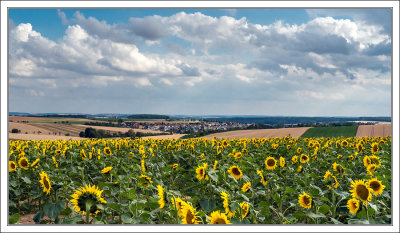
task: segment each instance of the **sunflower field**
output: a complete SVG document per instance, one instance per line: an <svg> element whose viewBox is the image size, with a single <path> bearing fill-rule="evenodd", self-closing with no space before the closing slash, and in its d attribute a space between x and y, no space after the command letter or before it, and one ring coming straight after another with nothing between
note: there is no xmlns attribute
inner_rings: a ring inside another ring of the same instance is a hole
<svg viewBox="0 0 400 233"><path fill-rule="evenodd" d="M173 139L104 139L33 141L9 141L9 224L17 223L21 215L34 212L33 220L38 224L222 224L391 224L391 167L391 137L375 138L293 138L289 137L262 139Z"/></svg>

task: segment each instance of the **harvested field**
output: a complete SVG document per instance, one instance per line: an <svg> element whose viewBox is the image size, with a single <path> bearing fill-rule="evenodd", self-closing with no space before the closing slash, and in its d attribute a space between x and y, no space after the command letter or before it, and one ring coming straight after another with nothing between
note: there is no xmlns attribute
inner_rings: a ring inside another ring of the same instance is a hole
<svg viewBox="0 0 400 233"><path fill-rule="evenodd" d="M391 123L380 123L382 124L370 125L360 125L358 128L356 136L357 137L359 138L367 136L372 137L385 137L389 135L392 135L391 128Z"/></svg>
<svg viewBox="0 0 400 233"><path fill-rule="evenodd" d="M85 129L82 130L82 128L78 126L69 124L62 124L42 123L27 123L27 125L29 125L37 127L51 132L56 135L63 136L64 136L67 134L69 134L71 136L79 136L79 133Z"/></svg>
<svg viewBox="0 0 400 233"><path fill-rule="evenodd" d="M128 131L133 128L112 127L100 126L81 125L80 125L73 125L81 128L81 131L83 131L86 129L84 128L89 128L89 127L93 128L97 130L101 129L106 131L117 132L124 132L122 133L128 132ZM136 132L149 133L160 133L161 131L148 130L144 129L132 129Z"/></svg>
<svg viewBox="0 0 400 233"><path fill-rule="evenodd" d="M9 122L9 131L10 133L12 129L16 129L20 130L23 135L26 131L29 134L33 134L35 131L35 134L38 134L39 131L41 132L39 134L44 134L48 135L49 133L52 134L53 134L53 132L36 126L25 123L23 123Z"/></svg>
<svg viewBox="0 0 400 233"><path fill-rule="evenodd" d="M208 135L203 137L203 138L207 138L212 139L214 136L218 138L225 138L229 139L238 138L264 138L279 137L290 136L294 138L298 138L299 137L306 131L311 127L301 127L299 128L289 128L269 129L265 129L245 130L241 130L225 132Z"/></svg>
<svg viewBox="0 0 400 233"><path fill-rule="evenodd" d="M141 137L144 139L150 138L153 139L177 139L187 134L173 134L171 135L161 135L155 136Z"/></svg>
<svg viewBox="0 0 400 233"><path fill-rule="evenodd" d="M9 133L9 140L60 140L70 140L68 139L74 140L76 140L85 139L80 137L66 136L47 135L28 134L23 134Z"/></svg>

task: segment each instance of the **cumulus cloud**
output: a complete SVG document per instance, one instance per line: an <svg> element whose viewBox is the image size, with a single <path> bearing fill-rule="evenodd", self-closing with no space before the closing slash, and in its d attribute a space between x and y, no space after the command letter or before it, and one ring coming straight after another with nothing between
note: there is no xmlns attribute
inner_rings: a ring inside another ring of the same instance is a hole
<svg viewBox="0 0 400 233"><path fill-rule="evenodd" d="M154 15L141 18L130 18L128 24L110 24L92 17L86 17L78 11L69 20L62 11L57 10L61 21L68 26L63 37L56 41L45 38L28 23L10 26L10 90L27 89L27 94L36 98L67 95L77 90L83 93L98 95L99 99L114 98L141 106L142 111L160 108L164 109L171 102L177 106L170 106L170 113L182 106L186 106L184 101L193 101L194 105L199 106L198 111L205 111L207 102L216 111L220 108L210 102L218 100L226 108L233 112L234 103L255 114L244 102L251 101L256 109L266 109L265 106L280 106L283 113L290 114L290 109L299 107L309 109L308 103L319 102L316 108L327 110L323 103L332 104L350 99L367 104L366 100L378 102L390 101L390 96L379 90L390 91L391 46L390 37L380 24L373 24L366 20L339 19L327 16L316 17L302 24L287 24L281 21L266 25L249 23L246 18L236 19L230 16L212 17L199 12L190 14L183 12L167 17ZM128 102L138 96L145 97L146 102ZM346 111L351 115L353 110L349 107ZM154 107L146 107L145 103Z"/></svg>

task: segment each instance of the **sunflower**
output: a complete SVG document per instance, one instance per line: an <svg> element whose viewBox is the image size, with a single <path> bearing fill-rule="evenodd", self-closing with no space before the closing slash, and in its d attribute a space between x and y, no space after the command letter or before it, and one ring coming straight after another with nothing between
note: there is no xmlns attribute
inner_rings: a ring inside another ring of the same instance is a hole
<svg viewBox="0 0 400 233"><path fill-rule="evenodd" d="M74 191L76 192L70 196L74 198L69 201L74 205L73 207L76 211L84 215L88 212L90 215L97 214L99 211L97 204L103 203L107 203L101 196L103 190L100 190L97 186L85 185L85 187L81 187L78 189Z"/></svg>
<svg viewBox="0 0 400 233"><path fill-rule="evenodd" d="M284 167L286 163L285 158L284 158L281 156L279 160L280 164L280 167L284 168L282 167Z"/></svg>
<svg viewBox="0 0 400 233"><path fill-rule="evenodd" d="M243 210L242 219L246 217L249 211L249 204L245 202L242 202L241 204L240 202L240 206L242 210Z"/></svg>
<svg viewBox="0 0 400 233"><path fill-rule="evenodd" d="M298 161L298 156L296 155L292 157L292 164L296 164Z"/></svg>
<svg viewBox="0 0 400 233"><path fill-rule="evenodd" d="M297 168L297 172L300 173L302 172L302 166L301 165Z"/></svg>
<svg viewBox="0 0 400 233"><path fill-rule="evenodd" d="M373 192L373 190L369 187L368 182L366 182L363 180L356 180L351 182L351 187L354 189L350 190L350 191L353 198L358 198L362 200L365 205L369 204L368 203L368 201L371 201L372 196L371 192Z"/></svg>
<svg viewBox="0 0 400 233"><path fill-rule="evenodd" d="M230 211L229 206L229 194L225 193L226 192L221 192L221 197L223 200L223 206L225 210L225 213L229 219L235 215L236 211L232 212Z"/></svg>
<svg viewBox="0 0 400 233"><path fill-rule="evenodd" d="M365 156L363 159L363 163L365 167L368 167L372 162L369 156Z"/></svg>
<svg viewBox="0 0 400 233"><path fill-rule="evenodd" d="M47 172L42 171L40 174L40 178L39 182L42 184L43 188L43 192L47 194L48 195L50 194L51 184L47 174L45 173Z"/></svg>
<svg viewBox="0 0 400 233"><path fill-rule="evenodd" d="M324 176L324 180L328 179L333 177L333 174L328 170L327 170Z"/></svg>
<svg viewBox="0 0 400 233"><path fill-rule="evenodd" d="M201 222L197 219L199 218L198 214L190 203L186 203L182 208L182 224L198 224Z"/></svg>
<svg viewBox="0 0 400 233"><path fill-rule="evenodd" d="M37 158L31 165L30 167L34 167L36 164L37 166L37 164L40 160L40 158Z"/></svg>
<svg viewBox="0 0 400 233"><path fill-rule="evenodd" d="M300 194L298 198L298 201L301 207L308 209L312 208L311 207L312 201L312 199L307 193L303 192L303 194Z"/></svg>
<svg viewBox="0 0 400 233"><path fill-rule="evenodd" d="M297 153L300 154L302 152L302 148L298 147L300 148L297 148Z"/></svg>
<svg viewBox="0 0 400 233"><path fill-rule="evenodd" d="M179 166L176 162L174 165L173 163L173 168L175 169Z"/></svg>
<svg viewBox="0 0 400 233"><path fill-rule="evenodd" d="M215 160L213 168L213 170L216 170L218 163L218 162L219 161Z"/></svg>
<svg viewBox="0 0 400 233"><path fill-rule="evenodd" d="M369 186L372 190L375 196L382 194L383 190L385 187L386 186L382 185L381 181L377 180L379 179L374 178L369 180L368 179L368 184Z"/></svg>
<svg viewBox="0 0 400 233"><path fill-rule="evenodd" d="M188 204L182 200L182 199L178 197L176 198L171 198L171 203L175 206L177 211L178 211L178 215L179 217L183 217L183 215L182 208L186 205Z"/></svg>
<svg viewBox="0 0 400 233"><path fill-rule="evenodd" d="M381 162L379 157L375 155L371 155L373 156L369 156L369 157L371 161L371 163L373 163L378 167L382 166L381 165Z"/></svg>
<svg viewBox="0 0 400 233"><path fill-rule="evenodd" d="M372 143L371 146L371 153L373 153L373 154L379 151L379 143Z"/></svg>
<svg viewBox="0 0 400 233"><path fill-rule="evenodd" d="M355 214L356 214L359 209L360 205L359 200L358 200L354 198L350 199L349 199L347 203L347 208L348 208L350 213L354 215Z"/></svg>
<svg viewBox="0 0 400 233"><path fill-rule="evenodd" d="M143 158L141 161L141 167L143 172L146 172L147 169L146 168L145 162Z"/></svg>
<svg viewBox="0 0 400 233"><path fill-rule="evenodd" d="M262 170L260 171L261 170L257 170L257 175L258 173L261 179L261 181L265 187L267 185L268 181L265 180L263 176Z"/></svg>
<svg viewBox="0 0 400 233"><path fill-rule="evenodd" d="M17 164L13 161L9 161L9 172L12 172L16 170L17 166Z"/></svg>
<svg viewBox="0 0 400 233"><path fill-rule="evenodd" d="M238 152L234 154L235 159L238 159L242 157L242 153L240 152Z"/></svg>
<svg viewBox="0 0 400 233"><path fill-rule="evenodd" d="M58 162L57 162L55 157L53 155L52 158L53 162L55 165L57 169L59 165L58 166Z"/></svg>
<svg viewBox="0 0 400 233"><path fill-rule="evenodd" d="M344 147L348 146L349 144L347 140L345 140L341 142L341 146Z"/></svg>
<svg viewBox="0 0 400 233"><path fill-rule="evenodd" d="M108 167L104 168L101 172L103 173L107 173L113 169L113 167Z"/></svg>
<svg viewBox="0 0 400 233"><path fill-rule="evenodd" d="M271 170L275 169L277 166L277 160L276 162L275 158L271 157L267 157L265 161L266 169Z"/></svg>
<svg viewBox="0 0 400 233"><path fill-rule="evenodd" d="M342 155L340 153L337 157L338 159L342 158Z"/></svg>
<svg viewBox="0 0 400 233"><path fill-rule="evenodd" d="M206 173L206 169L208 165L207 163L203 163L203 165L199 165L196 169L196 177L200 182L204 177L205 179Z"/></svg>
<svg viewBox="0 0 400 233"><path fill-rule="evenodd" d="M286 146L287 150L290 150L291 146L292 145L288 145Z"/></svg>
<svg viewBox="0 0 400 233"><path fill-rule="evenodd" d="M364 148L362 144L360 143L359 143L355 146L357 147L357 151L360 152L364 151Z"/></svg>
<svg viewBox="0 0 400 233"><path fill-rule="evenodd" d="M242 172L240 168L241 167L235 166L231 166L228 171L228 173L236 179L238 180L239 179L242 177Z"/></svg>
<svg viewBox="0 0 400 233"><path fill-rule="evenodd" d="M251 182L248 182L243 185L241 190L244 192L247 192L251 186Z"/></svg>
<svg viewBox="0 0 400 233"><path fill-rule="evenodd" d="M210 214L212 215L207 217L210 219L210 223L208 224L231 224L227 217L224 213L220 213L220 211L215 211Z"/></svg>
<svg viewBox="0 0 400 233"><path fill-rule="evenodd" d="M301 154L300 158L300 162L302 163L306 163L309 162L309 158L308 155L304 154Z"/></svg>
<svg viewBox="0 0 400 233"><path fill-rule="evenodd" d="M373 173L376 169L378 167L374 164L371 164L367 167L367 171L371 177L372 175L373 177L373 175L372 171Z"/></svg>
<svg viewBox="0 0 400 233"><path fill-rule="evenodd" d="M20 167L24 169L24 170L28 170L29 166L29 162L27 158L23 156L19 159L18 164L19 164L19 168Z"/></svg>
<svg viewBox="0 0 400 233"><path fill-rule="evenodd" d="M104 153L109 156L110 155L112 154L111 149L109 147L105 147L104 149Z"/></svg>
<svg viewBox="0 0 400 233"><path fill-rule="evenodd" d="M337 164L336 162L332 165L332 169L340 174L344 174L344 170L342 166L339 164Z"/></svg>
<svg viewBox="0 0 400 233"><path fill-rule="evenodd" d="M143 186L147 186L149 182L151 185L153 183L150 177L149 177L145 175L141 174L139 178L142 179L143 179L147 182L141 183Z"/></svg>
<svg viewBox="0 0 400 233"><path fill-rule="evenodd" d="M159 207L160 209L164 208L165 204L164 194L164 190L162 186L161 185L157 185L158 193L158 198L159 196L158 204L161 206Z"/></svg>

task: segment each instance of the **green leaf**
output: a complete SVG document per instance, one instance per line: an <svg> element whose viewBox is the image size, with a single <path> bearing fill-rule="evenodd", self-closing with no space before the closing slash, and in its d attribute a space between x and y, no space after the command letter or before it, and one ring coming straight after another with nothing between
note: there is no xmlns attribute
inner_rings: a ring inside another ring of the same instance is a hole
<svg viewBox="0 0 400 233"><path fill-rule="evenodd" d="M39 223L41 218L45 217L44 216L44 212L39 211L33 216L33 221L34 219L35 223Z"/></svg>
<svg viewBox="0 0 400 233"><path fill-rule="evenodd" d="M57 205L52 203L46 203L48 204L44 205L43 210L47 217L48 216L50 218L56 218L61 210L60 211L56 211L59 209L55 206Z"/></svg>
<svg viewBox="0 0 400 233"><path fill-rule="evenodd" d="M364 219L349 219L348 224L370 224L368 220Z"/></svg>
<svg viewBox="0 0 400 233"><path fill-rule="evenodd" d="M290 187L286 187L285 190L286 193L296 193L298 192L294 189Z"/></svg>
<svg viewBox="0 0 400 233"><path fill-rule="evenodd" d="M17 223L20 217L21 216L17 213L14 214L10 216L9 217L9 224L13 224Z"/></svg>
<svg viewBox="0 0 400 233"><path fill-rule="evenodd" d="M319 212L325 215L329 212L330 208L327 204L323 204L323 205L319 207Z"/></svg>
<svg viewBox="0 0 400 233"><path fill-rule="evenodd" d="M211 212L216 206L216 200L214 199L201 199L200 201L200 205L202 209L208 212Z"/></svg>
<svg viewBox="0 0 400 233"><path fill-rule="evenodd" d="M121 208L121 205L118 203L107 203L107 206L111 208L113 210L119 212Z"/></svg>
<svg viewBox="0 0 400 233"><path fill-rule="evenodd" d="M57 214L57 215L64 209L65 205L65 203L61 201L58 201L55 205L55 210Z"/></svg>
<svg viewBox="0 0 400 233"><path fill-rule="evenodd" d="M343 223L333 218L330 218L331 221L335 224L343 224Z"/></svg>
<svg viewBox="0 0 400 233"><path fill-rule="evenodd" d="M62 222L62 224L73 224L78 222L82 220L82 217L78 215L76 215L68 218L64 218Z"/></svg>
<svg viewBox="0 0 400 233"><path fill-rule="evenodd" d="M231 203L229 207L231 212L233 212L239 208L240 207L238 203L237 202L233 202L232 205Z"/></svg>
<svg viewBox="0 0 400 233"><path fill-rule="evenodd" d="M269 202L263 201L257 204L260 205L258 206L269 208L270 204Z"/></svg>
<svg viewBox="0 0 400 233"><path fill-rule="evenodd" d="M60 215L67 216L68 216L72 213L72 209L69 207L66 208L60 212Z"/></svg>
<svg viewBox="0 0 400 233"><path fill-rule="evenodd" d="M157 209L159 207L158 200L157 202L153 201L149 201L145 203L145 206L150 208L151 209Z"/></svg>
<svg viewBox="0 0 400 233"><path fill-rule="evenodd" d="M377 213L378 213L378 209L377 205L370 203L369 202L369 206Z"/></svg>
<svg viewBox="0 0 400 233"><path fill-rule="evenodd" d="M25 183L30 184L32 183L30 179L27 177L22 177L22 179Z"/></svg>
<svg viewBox="0 0 400 233"><path fill-rule="evenodd" d="M127 223L128 224L132 223L133 219L130 217L132 217L131 214L127 213L125 213L121 215L121 219L123 223Z"/></svg>
<svg viewBox="0 0 400 233"><path fill-rule="evenodd" d="M300 211L297 212L292 215L297 218L304 218L308 216L304 213L305 212Z"/></svg>
<svg viewBox="0 0 400 233"><path fill-rule="evenodd" d="M320 213L314 214L316 213L311 212L307 212L305 213L308 217L315 218L322 218L326 217L326 216Z"/></svg>

